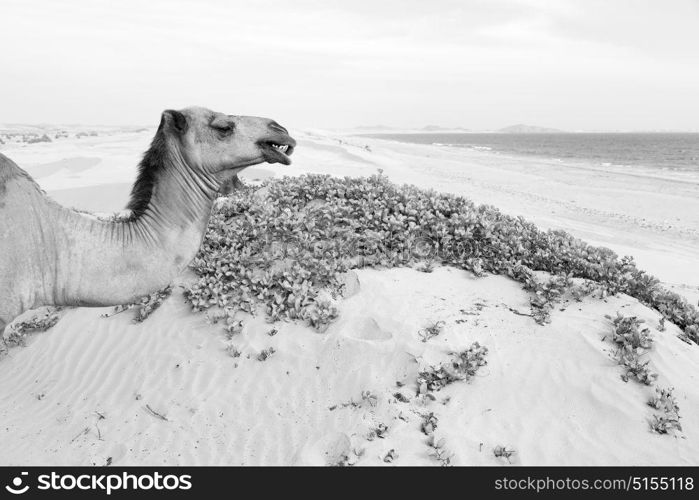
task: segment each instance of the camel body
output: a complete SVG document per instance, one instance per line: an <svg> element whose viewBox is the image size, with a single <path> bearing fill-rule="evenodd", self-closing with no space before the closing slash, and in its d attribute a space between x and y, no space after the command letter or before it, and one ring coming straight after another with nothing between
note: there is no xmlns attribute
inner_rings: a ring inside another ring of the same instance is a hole
<svg viewBox="0 0 699 500"><path fill-rule="evenodd" d="M178 231L170 230L152 237L143 231L143 224L133 221L115 223L105 222L60 206L45 195L26 173L0 153L0 209L2 213L0 220L0 330L14 318L23 312L43 305L100 306L129 303L141 296L164 287L185 268L195 255L201 242L211 208L211 202L201 207L203 217Z"/></svg>
<svg viewBox="0 0 699 500"><path fill-rule="evenodd" d="M27 310L46 305L65 306L105 306L129 303L166 286L187 267L196 254L203 238L214 201L222 185L230 185L242 168L265 161L291 163L282 151L291 153L295 144L282 127L267 119L224 115L201 108L189 108L182 111L165 111L153 143L142 161L129 206L133 214L131 219L118 222L103 221L61 206L46 196L28 174L7 157L0 153L0 333L15 318Z"/></svg>

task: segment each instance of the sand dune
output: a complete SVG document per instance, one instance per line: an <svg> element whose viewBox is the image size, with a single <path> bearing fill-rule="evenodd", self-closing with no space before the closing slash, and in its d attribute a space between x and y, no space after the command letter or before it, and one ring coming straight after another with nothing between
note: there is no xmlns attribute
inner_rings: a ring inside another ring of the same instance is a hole
<svg viewBox="0 0 699 500"><path fill-rule="evenodd" d="M677 328L655 333L655 345L649 356L660 386L674 386L686 432L662 436L649 432L648 420L653 412L645 403L653 391L638 383L621 381L619 368L610 356L611 343L602 339L611 329L604 315L621 311L657 325L658 315L626 296L568 304L565 311L555 311L551 325L540 326L508 308L527 310L528 298L518 285L503 277L476 278L464 271L441 267L430 274L407 269L360 270L360 292L340 302L340 319L322 335L294 323L268 324L262 317L248 318L243 331L229 342L219 325L208 325L204 314L191 314L178 291L143 324L131 324L130 310L110 318L99 317L110 309L69 309L54 329L31 337L25 347L13 348L0 363L0 416L2 439L0 464L160 465L193 464L332 464L343 462L380 466L391 449L395 464L437 464L420 429L425 414L434 413L438 420L435 437L443 439L454 464L507 464L494 456L493 449L501 444L516 451L509 461L520 464L694 464L699 461L699 391L695 372L699 350L676 339ZM449 352L466 348L475 340L489 348L488 362L470 382L457 382L435 393L436 401L418 397L417 370L446 361ZM442 334L424 343L417 331L437 319L446 323ZM261 351L272 347L277 351L264 361L257 359ZM231 343L242 353L236 359L226 351ZM385 425L381 438L371 434ZM407 402L400 402L394 394L401 393Z"/></svg>

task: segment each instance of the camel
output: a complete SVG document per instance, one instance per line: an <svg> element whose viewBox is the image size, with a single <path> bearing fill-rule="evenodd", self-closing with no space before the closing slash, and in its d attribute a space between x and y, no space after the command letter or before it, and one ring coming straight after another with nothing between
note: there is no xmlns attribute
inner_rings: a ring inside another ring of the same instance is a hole
<svg viewBox="0 0 699 500"><path fill-rule="evenodd" d="M165 287L188 266L200 248L215 198L222 186L236 186L238 173L247 167L264 162L288 165L296 143L285 128L267 118L228 115L197 107L178 110L167 110L162 113L160 124L149 148L143 156L127 207L132 215L123 221L106 222L61 206L46 196L33 179L5 155L0 154L0 332L23 312L42 306L106 306L132 303L139 298Z"/></svg>

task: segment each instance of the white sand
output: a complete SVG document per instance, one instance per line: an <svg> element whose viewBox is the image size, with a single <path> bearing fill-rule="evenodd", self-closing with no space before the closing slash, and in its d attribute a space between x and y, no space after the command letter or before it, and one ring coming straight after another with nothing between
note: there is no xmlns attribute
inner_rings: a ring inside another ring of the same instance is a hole
<svg viewBox="0 0 699 500"><path fill-rule="evenodd" d="M695 464L699 462L699 392L696 372L699 350L676 339L674 326L657 338L648 359L660 374L659 385L675 387L686 432L675 437L650 434L647 420L653 412L644 403L653 392L645 386L620 380L620 368L609 358L610 342L601 340L610 328L603 315L618 309L656 324L658 316L627 297L587 301L554 313L552 325L542 327L503 306L527 310L528 298L518 285L502 277L475 278L466 272L442 267L430 275L407 269L359 271L360 293L341 302L341 318L322 335L296 324L278 323L275 337L266 334L273 327L261 318L250 319L233 342L242 353L240 358L229 357L220 327L207 325L204 315L193 315L176 295L142 325L131 324L129 311L108 319L98 317L109 309L71 309L52 331L34 336L26 347L13 349L0 363L0 436L0 464L103 464L111 457L113 464L325 464L344 454L360 464L379 464L390 449L397 450L396 464L434 464L420 428L421 414L432 412L439 418L436 437L443 438L455 464L498 464L491 450L500 444L516 450L512 463L531 464ZM417 369L447 360L449 351L467 348L475 340L489 348L488 364L469 382L458 382L436 393L437 401L423 404L415 397ZM419 340L417 331L436 319L447 322L443 333L425 344ZM366 439L380 423L389 427L383 439ZM258 353L272 346L277 352L264 362L257 359ZM412 401L400 403L392 395L399 391ZM366 390L377 398L362 402ZM168 419L155 417L146 406Z"/></svg>
<svg viewBox="0 0 699 500"><path fill-rule="evenodd" d="M509 309L528 312L528 296L519 285L503 277L476 278L463 271L440 267L430 274L407 269L359 270L360 292L340 302L340 318L322 335L294 322L270 325L261 317L247 319L244 330L231 341L243 354L238 358L230 357L221 325L208 325L204 314L191 314L179 290L142 325L132 324L130 310L111 318L99 317L110 309L71 309L50 331L30 337L25 347L12 348L0 361L0 464L116 464L335 464L345 455L351 463L379 465L391 448L397 453L393 464L436 464L420 428L421 415L433 412L438 419L436 438L442 438L454 464L508 464L491 451L499 444L515 450L512 464L699 464L699 348L676 339L677 327L654 333L655 343L648 356L660 387L674 387L685 431L663 436L649 432L648 418L655 412L645 404L653 390L638 383L621 381L621 369L610 357L608 314L638 315L654 330L660 316L626 296L561 305L566 311L554 310L551 325L541 326ZM321 172L337 175L368 175L381 168L394 180L463 194L515 214L522 214L543 226L564 228L591 241L631 252L646 269L679 286L690 296L699 284L698 257L690 251L697 235L699 208L694 184L594 173L584 169L558 171L533 160L517 161L474 152L307 134L302 137L293 167L266 166L251 174ZM100 184L122 184L103 200L119 207L126 203L135 163L120 163L128 157L136 162L148 133L89 144L55 143L14 151L2 150L22 166L46 164L67 158L98 157L102 162L82 171L54 172L39 183L54 191ZM488 362L470 382L457 382L436 393L436 402L416 397L417 370L447 361L449 352L465 349L475 340L489 348ZM424 344L417 331L438 320L446 322L444 332ZM272 346L277 352L264 362L257 359L258 353ZM368 439L380 423L388 427L383 438ZM397 402L394 393L401 392L410 402ZM266 334L273 326L280 331L273 337ZM73 187L70 175L79 175Z"/></svg>

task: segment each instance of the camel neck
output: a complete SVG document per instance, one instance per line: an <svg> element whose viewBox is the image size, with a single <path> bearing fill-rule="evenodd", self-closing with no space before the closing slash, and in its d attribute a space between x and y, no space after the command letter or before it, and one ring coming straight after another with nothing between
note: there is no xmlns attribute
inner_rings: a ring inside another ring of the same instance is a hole
<svg viewBox="0 0 699 500"><path fill-rule="evenodd" d="M167 285L184 270L196 255L205 233L218 185L215 178L198 173L174 154L154 180L150 199L137 218L120 222L102 222L74 213L62 218L55 233L60 242L56 245L64 250L58 254L56 275L65 286L57 288L52 277L46 288L44 303L71 305L102 305L128 303Z"/></svg>
<svg viewBox="0 0 699 500"><path fill-rule="evenodd" d="M167 245L169 240L174 238L181 243L186 243L179 239L192 230L198 234L196 247L198 247L208 222L213 202L219 187L219 183L216 178L190 166L175 146L168 151L164 159L168 164L157 173L148 204L139 216L124 224L131 224L132 232L142 238L144 244Z"/></svg>

